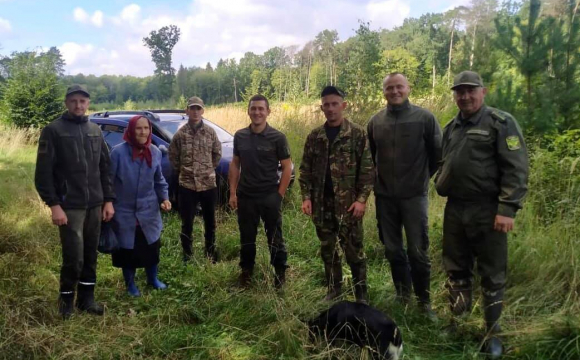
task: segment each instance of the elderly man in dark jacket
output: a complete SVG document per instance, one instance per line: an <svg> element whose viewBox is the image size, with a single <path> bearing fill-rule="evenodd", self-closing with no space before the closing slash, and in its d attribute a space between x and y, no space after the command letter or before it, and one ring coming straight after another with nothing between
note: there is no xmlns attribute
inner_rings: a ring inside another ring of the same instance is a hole
<svg viewBox="0 0 580 360"><path fill-rule="evenodd" d="M59 310L64 319L72 316L75 290L79 291L76 306L81 310L98 315L103 315L103 307L94 301L94 289L96 281L97 250L101 221L109 221L114 215L112 203L115 197L112 188L109 172L109 153L100 129L97 125L90 122L85 114L89 104L89 94L83 86L73 85L67 89L65 104L68 111L45 127L40 135L35 176L35 184L40 197L51 209L53 224L58 225L62 246L63 263L61 269L60 284Z"/></svg>
<svg viewBox="0 0 580 360"><path fill-rule="evenodd" d="M463 71L455 77L452 89L459 112L446 126L443 133L443 158L435 181L437 192L448 199L445 209L443 228L443 263L448 276L447 284L451 309L454 315L470 313L472 304L472 283L474 264L477 259L477 271L480 277L483 296L482 304L487 330L483 351L493 359L501 358L503 351L502 343L498 335L501 331L499 325L507 276L507 261L508 257L507 234L513 230L516 212L522 208L522 201L527 192L529 165L526 147L521 129L512 115L503 111L486 106L484 100L487 91L479 74L471 71Z"/></svg>
<svg viewBox="0 0 580 360"><path fill-rule="evenodd" d="M385 254L390 263L392 275L398 298L404 302L408 302L412 286L421 308L430 318L435 319L430 304L430 269L428 227L428 200L427 196L429 179L436 171L441 152L441 129L435 117L427 110L409 103L410 86L405 76L399 73L392 73L385 78L382 89L389 105L372 117L367 125L371 151L377 170L374 190L376 195L377 217L380 237L385 246ZM402 234L403 226L406 232L407 248L405 252Z"/></svg>

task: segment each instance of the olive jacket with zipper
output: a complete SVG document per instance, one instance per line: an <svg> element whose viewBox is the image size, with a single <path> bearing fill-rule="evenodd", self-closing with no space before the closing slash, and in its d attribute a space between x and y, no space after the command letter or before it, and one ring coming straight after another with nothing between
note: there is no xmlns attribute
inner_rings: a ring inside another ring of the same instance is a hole
<svg viewBox="0 0 580 360"><path fill-rule="evenodd" d="M39 140L35 176L35 186L42 200L49 206L59 205L64 209L88 209L115 199L109 172L110 161L109 152L99 126L89 121L87 116L79 117L64 113L61 117L53 121L42 130Z"/></svg>
<svg viewBox="0 0 580 360"><path fill-rule="evenodd" d="M437 170L441 155L441 129L434 115L427 110L412 104L408 101L398 106L389 105L380 111L371 118L367 126L371 154L377 170L374 191L376 195L380 196L403 199L427 194L429 179Z"/></svg>

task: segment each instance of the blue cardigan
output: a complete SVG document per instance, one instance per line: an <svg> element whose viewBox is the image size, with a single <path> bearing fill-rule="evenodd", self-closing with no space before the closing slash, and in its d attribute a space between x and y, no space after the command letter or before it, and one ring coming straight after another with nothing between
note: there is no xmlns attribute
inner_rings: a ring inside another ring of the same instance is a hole
<svg viewBox="0 0 580 360"><path fill-rule="evenodd" d="M160 203L168 198L168 185L163 177L161 165L162 153L154 144L150 146L152 154L152 167L147 166L146 161L138 159L133 162L132 155L132 149L130 145L124 142L112 148L110 171L116 197L114 204L115 215L112 220L112 227L121 248L130 249L134 248L136 225L138 220L149 245L159 240L163 226L160 211Z"/></svg>

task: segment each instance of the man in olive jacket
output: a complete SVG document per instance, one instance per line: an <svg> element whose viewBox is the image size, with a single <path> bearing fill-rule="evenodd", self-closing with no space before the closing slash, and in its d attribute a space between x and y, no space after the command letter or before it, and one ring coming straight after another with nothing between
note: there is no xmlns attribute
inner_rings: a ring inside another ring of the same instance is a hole
<svg viewBox="0 0 580 360"><path fill-rule="evenodd" d="M300 183L303 202L301 211L312 217L321 245L321 254L324 264L328 290L325 300L331 300L341 295L342 275L342 268L337 246L337 240L342 248L347 262L351 268L357 302L368 303L366 280L366 262L363 245L363 226L362 221L366 208L366 203L372 189L374 176L374 169L369 151L367 135L364 129L344 118L343 113L347 105L342 92L333 86L329 86L322 90L321 99L322 103L321 108L327 120L325 124L313 130L306 139L303 157L300 167Z"/></svg>
<svg viewBox="0 0 580 360"><path fill-rule="evenodd" d="M90 101L89 94L85 88L79 85L72 85L67 89L65 103L68 111L45 127L40 135L37 158L35 177L36 188L41 198L51 209L53 224L58 226L62 245L63 262L60 275L59 311L65 319L72 315L75 289L78 293L76 305L80 310L99 315L103 315L103 307L94 301L94 289L96 281L97 249L100 233L101 221L110 221L114 214L112 203L115 197L109 174L109 153L98 125L91 123L85 115Z"/></svg>
<svg viewBox="0 0 580 360"><path fill-rule="evenodd" d="M429 255L428 218L428 186L430 177L436 172L441 153L441 129L434 115L427 110L409 103L410 86L405 76L399 73L391 73L383 81L383 91L388 105L372 117L367 126L371 151L377 170L374 190L376 198L376 213L380 239L384 243L386 257L390 263L392 276L398 299L403 302L408 302L413 287L421 309L431 318L435 319L430 304L430 281L431 265ZM406 233L407 249L405 252L402 234L403 227Z"/></svg>
<svg viewBox="0 0 580 360"><path fill-rule="evenodd" d="M529 167L527 152L522 133L515 119L508 113L486 106L483 101L487 91L479 75L468 70L456 75L452 89L455 101L460 111L454 119L445 126L443 137L443 158L436 180L436 188L439 194L448 198L445 210L443 229L443 263L448 276L447 284L452 312L456 315L470 312L472 303L472 281L474 264L476 259L483 296L483 309L488 333L482 351L490 354L492 359L502 356L502 344L497 335L500 331L498 322L501 315L507 272L507 233L513 229L515 213L522 207L522 201L526 193Z"/></svg>

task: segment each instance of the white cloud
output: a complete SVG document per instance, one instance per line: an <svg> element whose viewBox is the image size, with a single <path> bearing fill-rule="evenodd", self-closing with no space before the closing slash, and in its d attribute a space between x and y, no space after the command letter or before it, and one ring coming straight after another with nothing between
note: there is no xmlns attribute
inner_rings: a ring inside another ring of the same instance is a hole
<svg viewBox="0 0 580 360"><path fill-rule="evenodd" d="M78 7L73 10L73 17L75 21L86 24L91 24L97 27L102 27L103 23L104 16L103 12L99 10L95 11L92 15L89 15L82 7Z"/></svg>
<svg viewBox="0 0 580 360"><path fill-rule="evenodd" d="M73 10L73 16L75 21L83 23L86 22L89 16L85 10L79 7L78 7Z"/></svg>
<svg viewBox="0 0 580 360"><path fill-rule="evenodd" d="M120 16L121 20L126 21L130 23L134 23L140 16L141 9L139 5L135 4L132 4L127 6L121 11Z"/></svg>
<svg viewBox="0 0 580 360"><path fill-rule="evenodd" d="M187 11L178 14L166 5L156 5L155 9L140 6L133 3L123 8L116 14L104 14L99 11L91 15L81 8L75 9L74 14L77 21L102 26L104 21L109 21L111 26L102 28L103 43L88 49L86 45L67 43L61 46L71 52L73 62L65 56L68 73L123 74L143 76L152 74L154 68L149 51L143 44L142 39L152 31L171 24L179 26L182 35L173 52L173 66L192 66L209 62L214 66L220 58L240 58L249 51L259 54L275 46L302 45L311 40L323 29L334 29L338 31L340 40L344 40L353 35L359 20L370 21L373 29L394 27L400 25L409 14L410 10L407 0L298 0L285 2L265 0L192 0ZM78 53L76 49L84 49L82 56Z"/></svg>
<svg viewBox="0 0 580 360"><path fill-rule="evenodd" d="M103 12L101 11L95 11L92 17L91 18L91 23L96 26L100 28L103 24Z"/></svg>
<svg viewBox="0 0 580 360"><path fill-rule="evenodd" d="M401 19L404 19L409 16L410 11L410 7L399 0L388 0L384 1L372 1L365 6L370 20L375 24L381 26L385 23L385 27L393 27L393 20L398 20L402 23Z"/></svg>
<svg viewBox="0 0 580 360"><path fill-rule="evenodd" d="M12 31L12 28L10 23L8 20L1 18L0 19L0 34L3 33L8 33Z"/></svg>

